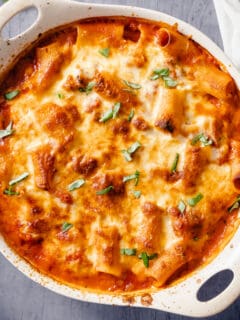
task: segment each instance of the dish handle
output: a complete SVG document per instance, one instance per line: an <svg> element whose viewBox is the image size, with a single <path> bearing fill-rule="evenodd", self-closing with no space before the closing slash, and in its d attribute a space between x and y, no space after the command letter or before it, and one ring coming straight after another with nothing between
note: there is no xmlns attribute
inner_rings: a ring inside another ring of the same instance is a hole
<svg viewBox="0 0 240 320"><path fill-rule="evenodd" d="M41 11L41 2L43 1L35 0L12 0L10 1L5 3L1 6L0 11L1 9L0 22L0 44L3 46L7 39L4 39L3 35L2 34L2 30L7 23L8 22L16 15L20 12L25 10L26 9L32 7L34 7L39 11L37 12Z"/></svg>
<svg viewBox="0 0 240 320"><path fill-rule="evenodd" d="M163 291L156 294L156 300L154 299L153 307L157 309L168 311L189 316L202 317L213 315L222 311L232 303L239 297L240 279L240 256L233 252L232 246L228 246L211 264L207 266L194 276L187 279L174 287L166 289L166 293ZM240 231L237 236L239 242L240 235Z"/></svg>
<svg viewBox="0 0 240 320"><path fill-rule="evenodd" d="M0 6L0 66L1 78L6 70L6 66L10 66L17 56L39 37L39 35L50 29L56 28L61 20L61 24L65 24L75 20L81 19L81 15L86 16L86 12L87 4L76 2L69 0L11 0ZM18 35L13 37L7 38L4 37L2 32L5 25L15 16L19 13L31 7L37 9L38 13L37 17L29 28ZM69 15L66 15L66 7L69 11ZM79 10L75 10L81 8L82 14L79 14Z"/></svg>

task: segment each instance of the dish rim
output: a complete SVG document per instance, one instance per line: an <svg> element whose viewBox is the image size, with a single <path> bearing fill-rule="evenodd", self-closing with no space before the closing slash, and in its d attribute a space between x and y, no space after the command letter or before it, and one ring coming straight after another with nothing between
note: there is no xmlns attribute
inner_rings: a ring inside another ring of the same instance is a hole
<svg viewBox="0 0 240 320"><path fill-rule="evenodd" d="M0 31L7 21L18 12L32 6L38 8L38 17L32 26L20 35L5 41L0 35L0 66L2 65L0 75L4 73L17 57L19 53L23 51L36 39L38 34L72 22L86 18L108 16L117 16L143 18L148 20L165 22L171 25L177 23L179 32L188 36L191 35L193 40L209 51L226 69L231 75L240 90L240 77L237 70L217 45L200 31L183 21L174 17L158 11L143 8L120 5L111 5L91 3L83 3L70 0L12 0L8 3L5 3L0 9ZM200 317L212 315L221 311L231 304L240 294L240 275L238 275L238 269L240 266L240 256L237 255L237 245L240 240L240 228L238 228L231 240L221 252L216 256L212 262L201 268L185 279L175 285L151 294L153 299L152 303L149 307L160 310L191 316ZM0 252L19 270L32 280L53 291L62 295L83 301L113 305L129 305L128 302L123 301L122 296L108 295L100 293L94 293L72 288L57 281L39 272L23 259L14 252L6 243L0 234ZM216 273L225 269L231 269L234 274L233 280L223 292L208 302L200 302L196 297L197 292L203 283ZM141 302L141 295L139 295L131 305L138 307L145 307ZM68 16L65 14L68 9Z"/></svg>

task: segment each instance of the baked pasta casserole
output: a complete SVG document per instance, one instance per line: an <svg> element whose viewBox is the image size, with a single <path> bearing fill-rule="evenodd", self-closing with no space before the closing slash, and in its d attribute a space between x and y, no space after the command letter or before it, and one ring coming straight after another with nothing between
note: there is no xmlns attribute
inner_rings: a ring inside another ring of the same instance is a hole
<svg viewBox="0 0 240 320"><path fill-rule="evenodd" d="M0 84L0 231L6 241L18 254L41 272L61 282L77 288L106 292L130 293L142 290L156 290L181 279L200 266L209 262L227 243L239 224L238 211L240 204L240 112L239 93L233 80L220 63L208 52L189 38L179 33L176 26L133 18L116 18L83 20L39 36L40 40L19 58Z"/></svg>

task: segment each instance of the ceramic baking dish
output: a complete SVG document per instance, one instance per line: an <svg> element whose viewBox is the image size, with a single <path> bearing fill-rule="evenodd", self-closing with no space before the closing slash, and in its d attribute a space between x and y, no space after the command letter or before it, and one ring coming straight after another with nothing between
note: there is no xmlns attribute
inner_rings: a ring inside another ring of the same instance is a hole
<svg viewBox="0 0 240 320"><path fill-rule="evenodd" d="M95 4L75 2L71 0L12 0L4 4L0 9L0 32L9 19L22 10L31 7L35 7L38 11L38 17L30 28L20 35L10 39L4 39L1 32L0 37L0 78L13 62L16 57L35 40L37 39L39 34L54 28L83 18L103 16L130 16L139 17L152 20L165 22L169 24L178 24L178 30L185 35L191 35L193 39L215 56L226 68L235 80L239 89L240 87L240 76L238 72L221 50L212 41L199 31L188 24L173 17L160 12L134 7ZM208 265L198 270L190 276L173 286L152 294L152 302L149 307L175 313L198 317L211 315L219 312L232 303L238 296L240 292L240 254L239 250L240 236L240 228L238 230L223 251ZM22 272L28 277L47 288L65 296L84 301L100 303L104 304L125 305L130 303L123 300L122 296L90 293L72 288L55 281L41 274L13 252L0 235L0 250L3 255ZM226 289L213 298L205 302L199 300L199 288L210 278L217 273L226 269L231 271L232 279ZM131 304L139 307L143 306L142 294L136 297Z"/></svg>

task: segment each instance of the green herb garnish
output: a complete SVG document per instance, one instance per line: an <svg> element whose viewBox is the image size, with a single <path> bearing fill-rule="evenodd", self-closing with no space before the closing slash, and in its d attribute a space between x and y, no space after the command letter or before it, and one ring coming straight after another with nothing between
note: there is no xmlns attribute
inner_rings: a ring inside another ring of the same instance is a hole
<svg viewBox="0 0 240 320"><path fill-rule="evenodd" d="M179 155L180 157L179 153L176 153L175 158L172 165L171 169L171 173L175 173L176 171L179 159Z"/></svg>
<svg viewBox="0 0 240 320"><path fill-rule="evenodd" d="M162 78L168 76L169 76L169 70L168 68L164 68L162 69L155 69L153 72L152 77L151 75L150 80L156 80L160 78Z"/></svg>
<svg viewBox="0 0 240 320"><path fill-rule="evenodd" d="M140 89L142 86L139 84L135 84L137 83L130 82L126 80L123 80L124 84L129 87L136 90Z"/></svg>
<svg viewBox="0 0 240 320"><path fill-rule="evenodd" d="M62 232L66 232L73 227L73 224L66 222L65 221L62 225L62 229L61 227Z"/></svg>
<svg viewBox="0 0 240 320"><path fill-rule="evenodd" d="M134 114L134 110L132 109L129 114L128 119L129 122L131 122L132 118L133 120Z"/></svg>
<svg viewBox="0 0 240 320"><path fill-rule="evenodd" d="M146 252L143 252L138 256L140 260L141 258L143 261L144 266L147 268L149 267L149 260L148 256Z"/></svg>
<svg viewBox="0 0 240 320"><path fill-rule="evenodd" d="M138 257L138 258L143 260L143 263L146 268L150 267L149 266L149 260L152 260L158 257L158 254L156 253L149 255L145 252L142 252Z"/></svg>
<svg viewBox="0 0 240 320"><path fill-rule="evenodd" d="M95 193L98 195L103 195L107 194L112 190L115 188L111 185L109 186L104 189L100 190Z"/></svg>
<svg viewBox="0 0 240 320"><path fill-rule="evenodd" d="M120 102L116 102L114 105L113 110L112 109L113 114L112 118L115 119L120 109L121 105L121 103Z"/></svg>
<svg viewBox="0 0 240 320"><path fill-rule="evenodd" d="M166 87L173 88L177 86L178 82L170 77L163 77L164 82Z"/></svg>
<svg viewBox="0 0 240 320"><path fill-rule="evenodd" d="M7 195L11 195L9 196L16 195L20 195L20 193L13 190L12 186L8 187L10 188L5 189L3 193Z"/></svg>
<svg viewBox="0 0 240 320"><path fill-rule="evenodd" d="M236 209L239 209L240 205L240 195L238 195L236 199L232 205L228 208L228 212L230 213Z"/></svg>
<svg viewBox="0 0 240 320"><path fill-rule="evenodd" d="M104 49L100 49L98 52L105 57L108 58L110 53L110 48L102 48Z"/></svg>
<svg viewBox="0 0 240 320"><path fill-rule="evenodd" d="M26 172L22 174L21 175L14 179L9 181L9 187L5 189L3 193L7 195L19 195L20 193L13 190L13 186L18 183L25 179L30 175L28 174L30 173Z"/></svg>
<svg viewBox="0 0 240 320"><path fill-rule="evenodd" d="M198 194L194 197L188 200L188 204L192 207L194 207L199 201L200 203L200 201L203 197L204 196L200 193Z"/></svg>
<svg viewBox="0 0 240 320"><path fill-rule="evenodd" d="M68 185L68 190L71 191L72 191L79 188L85 184L85 180L84 179L81 179L77 180Z"/></svg>
<svg viewBox="0 0 240 320"><path fill-rule="evenodd" d="M107 111L102 115L102 116L99 121L100 122L105 122L113 118L113 111L112 109Z"/></svg>
<svg viewBox="0 0 240 320"><path fill-rule="evenodd" d="M127 150L123 150L121 151L126 161L130 162L131 160L132 162L132 157L131 156L128 152Z"/></svg>
<svg viewBox="0 0 240 320"><path fill-rule="evenodd" d="M184 213L184 212L186 209L186 205L183 200L180 200L178 206L179 211L182 213Z"/></svg>
<svg viewBox="0 0 240 320"><path fill-rule="evenodd" d="M153 72L151 78L150 76L150 80L156 80L160 78L163 79L164 82L166 87L172 88L177 86L177 81L173 79L169 76L169 70L168 68L165 68L161 69L155 69Z"/></svg>
<svg viewBox="0 0 240 320"><path fill-rule="evenodd" d="M191 144L194 145L198 143L196 142L200 142L204 145L202 146L208 146L213 144L213 141L202 133L199 134L193 137L192 141L191 139Z"/></svg>
<svg viewBox="0 0 240 320"><path fill-rule="evenodd" d="M213 141L209 138L205 136L204 136L200 138L201 143L205 146L208 146L213 144Z"/></svg>
<svg viewBox="0 0 240 320"><path fill-rule="evenodd" d="M120 252L122 255L131 256L135 256L137 251L134 247L134 249L128 248L122 248L120 251Z"/></svg>
<svg viewBox="0 0 240 320"><path fill-rule="evenodd" d="M127 150L129 154L132 154L136 151L141 147L141 143L137 141L138 142L133 143Z"/></svg>
<svg viewBox="0 0 240 320"><path fill-rule="evenodd" d="M120 109L121 105L121 103L120 102L116 102L113 107L112 109L106 111L102 116L99 121L100 122L105 122L111 119L117 118L116 117Z"/></svg>
<svg viewBox="0 0 240 320"><path fill-rule="evenodd" d="M137 190L133 191L133 193L134 197L138 199L138 197L139 199L141 195L141 191L138 191Z"/></svg>
<svg viewBox="0 0 240 320"><path fill-rule="evenodd" d="M202 133L200 134L199 134L193 137L191 141L191 144L194 145L198 142L200 141L201 137L203 137L203 133Z"/></svg>
<svg viewBox="0 0 240 320"><path fill-rule="evenodd" d="M28 174L30 173L26 172L22 174L21 175L14 179L9 182L9 185L12 186L20 182L25 179L30 175Z"/></svg>
<svg viewBox="0 0 240 320"><path fill-rule="evenodd" d="M81 92L84 92L88 95L93 89L96 84L95 82L89 82L85 88L83 87L79 88L80 93Z"/></svg>
<svg viewBox="0 0 240 320"><path fill-rule="evenodd" d="M124 183L131 180L135 180L135 186L138 185L139 180L140 172L136 170L134 174L123 177L123 181Z"/></svg>
<svg viewBox="0 0 240 320"><path fill-rule="evenodd" d="M64 94L60 93L57 93L58 98L60 99L64 99L65 98Z"/></svg>
<svg viewBox="0 0 240 320"><path fill-rule="evenodd" d="M12 122L10 122L8 126L7 126L5 130L0 130L0 138L3 138L8 136L14 133L14 130L12 130Z"/></svg>
<svg viewBox="0 0 240 320"><path fill-rule="evenodd" d="M11 100L18 96L20 92L19 90L13 90L15 91L8 92L4 94L5 99L7 100Z"/></svg>
<svg viewBox="0 0 240 320"><path fill-rule="evenodd" d="M140 144L138 141L134 143L126 150L122 150L122 152L124 156L124 157L128 162L132 161L132 159L131 155L137 151L141 146L141 142Z"/></svg>

